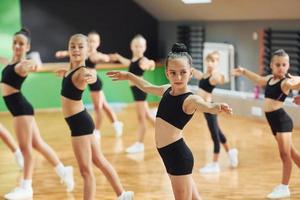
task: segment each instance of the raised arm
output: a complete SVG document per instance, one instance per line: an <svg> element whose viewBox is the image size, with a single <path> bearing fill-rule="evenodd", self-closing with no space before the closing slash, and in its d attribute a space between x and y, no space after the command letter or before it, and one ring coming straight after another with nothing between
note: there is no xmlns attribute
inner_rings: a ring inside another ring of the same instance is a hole
<svg viewBox="0 0 300 200"><path fill-rule="evenodd" d="M201 80L203 77L203 72L200 72L202 71L195 69L197 68L192 68L193 70L193 77L197 79L197 80Z"/></svg>
<svg viewBox="0 0 300 200"><path fill-rule="evenodd" d="M167 85L159 86L154 85L143 79L129 72L125 71L109 71L111 72L107 72L107 74L113 81L122 80L128 80L135 85L140 89L147 93L150 93L157 96L162 96L165 91L167 87Z"/></svg>
<svg viewBox="0 0 300 200"><path fill-rule="evenodd" d="M234 69L233 69L231 73L234 76L244 76L248 78L250 80L256 83L261 86L265 86L268 80L271 76L261 76L242 67L238 67Z"/></svg>
<svg viewBox="0 0 300 200"><path fill-rule="evenodd" d="M219 84L223 85L225 82L225 76L222 74L218 72L215 72L210 79L211 84L215 85Z"/></svg>
<svg viewBox="0 0 300 200"><path fill-rule="evenodd" d="M69 52L66 50L61 50L59 51L58 51L55 53L55 57L59 59L67 57L69 57Z"/></svg>
<svg viewBox="0 0 300 200"><path fill-rule="evenodd" d="M155 64L154 60L149 59L145 57L143 57L139 62L140 67L144 70L154 70L155 68Z"/></svg>
<svg viewBox="0 0 300 200"><path fill-rule="evenodd" d="M75 76L73 76L75 81L74 81L76 86L81 89L83 90L86 86L87 84L91 84L96 82L97 78L96 77L96 70L94 69L82 68L77 71Z"/></svg>
<svg viewBox="0 0 300 200"><path fill-rule="evenodd" d="M232 110L227 103L213 103L205 101L203 98L197 95L190 95L185 101L183 105L185 112L191 114L195 112L203 112L207 113L218 114L222 112L229 114L232 114Z"/></svg>
<svg viewBox="0 0 300 200"><path fill-rule="evenodd" d="M283 83L283 89L287 89L287 90L291 89L296 90L300 90L300 76L293 76L289 74L288 76L290 77L284 82Z"/></svg>
<svg viewBox="0 0 300 200"><path fill-rule="evenodd" d="M24 76L26 76L28 73L37 71L38 67L39 67L37 63L35 62L37 61L31 60L24 60L20 62L15 66L15 70L19 75Z"/></svg>
<svg viewBox="0 0 300 200"><path fill-rule="evenodd" d="M96 53L92 53L94 54L90 55L90 58L93 63L106 62L110 62L110 60L111 60L109 55L108 54L100 53L102 52L98 52Z"/></svg>
<svg viewBox="0 0 300 200"><path fill-rule="evenodd" d="M117 61L126 66L129 66L131 62L130 60L124 57L117 53L112 54L108 55L110 56L110 60L113 61Z"/></svg>

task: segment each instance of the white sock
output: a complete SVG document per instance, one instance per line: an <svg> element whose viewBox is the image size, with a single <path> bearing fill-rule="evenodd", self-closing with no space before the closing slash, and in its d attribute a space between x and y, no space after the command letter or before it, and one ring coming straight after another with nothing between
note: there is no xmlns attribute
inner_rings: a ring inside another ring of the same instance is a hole
<svg viewBox="0 0 300 200"><path fill-rule="evenodd" d="M282 184L280 184L281 187L285 189L288 189L288 185Z"/></svg>
<svg viewBox="0 0 300 200"><path fill-rule="evenodd" d="M28 179L24 179L23 181L22 179L21 186L22 188L27 189L31 188L32 186L32 180Z"/></svg>
<svg viewBox="0 0 300 200"><path fill-rule="evenodd" d="M55 170L57 174L59 177L63 177L64 176L64 172L65 168L63 164L61 163L60 163L55 166Z"/></svg>
<svg viewBox="0 0 300 200"><path fill-rule="evenodd" d="M94 132L94 134L99 134L97 135L101 136L101 133L99 129L95 129Z"/></svg>
<svg viewBox="0 0 300 200"><path fill-rule="evenodd" d="M19 155L23 156L22 155L22 154L19 148L17 148L14 153L16 156Z"/></svg>

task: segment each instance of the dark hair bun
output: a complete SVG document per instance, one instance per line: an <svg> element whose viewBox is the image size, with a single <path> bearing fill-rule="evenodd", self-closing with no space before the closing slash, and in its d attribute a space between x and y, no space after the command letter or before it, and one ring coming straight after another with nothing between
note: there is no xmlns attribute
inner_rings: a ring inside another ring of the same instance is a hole
<svg viewBox="0 0 300 200"><path fill-rule="evenodd" d="M175 43L172 47L172 53L177 53L188 52L187 49L186 45L182 43Z"/></svg>
<svg viewBox="0 0 300 200"><path fill-rule="evenodd" d="M18 32L21 33L29 37L30 37L31 33L30 32L27 28L20 28L22 29Z"/></svg>

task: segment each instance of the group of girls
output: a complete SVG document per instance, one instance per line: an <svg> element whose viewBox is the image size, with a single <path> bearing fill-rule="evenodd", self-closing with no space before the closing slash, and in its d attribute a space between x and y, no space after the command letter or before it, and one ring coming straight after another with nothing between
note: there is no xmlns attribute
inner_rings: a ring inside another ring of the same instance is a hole
<svg viewBox="0 0 300 200"><path fill-rule="evenodd" d="M140 35L135 36L130 44L132 58L128 59L116 53L108 55L96 51L100 44L100 37L96 32L92 32L87 36L77 33L70 38L67 51L57 51L56 57L70 57L69 68L63 75L61 94L62 112L71 132L71 140L74 154L84 183L83 188L83 199L94 199L96 190L95 178L92 168L92 164L101 170L110 183L116 194L118 200L128 200L133 199L134 193L130 191L125 191L115 170L102 153L97 141L100 136L101 112L103 108L114 126L117 136L121 136L123 126L107 103L103 94L101 79L97 75L95 67L98 62L118 61L129 67L129 71L111 71L106 74L114 80L129 80L136 105L139 123L137 132L138 138L136 143L125 150L129 153L136 153L144 151L143 141L146 130L146 120L150 121L155 127L155 141L157 150L163 162L170 179L175 199L201 199L192 175L194 160L192 153L183 138L182 130L196 112L204 113L214 145L214 152L213 163L207 165L200 169L200 173L216 173L220 171L218 163L221 142L229 156L231 167L238 167L238 150L230 149L226 138L219 127L216 114L223 113L232 114L232 109L225 103L217 103L212 100L212 91L216 85L225 83L224 77L218 70L219 54L215 52L210 53L206 58L207 71L203 73L195 70L192 65L192 60L184 44L178 43L174 44L166 59L166 65L165 74L170 83L162 86L153 85L142 78L144 71L155 69L155 63L144 56L146 49L146 40ZM19 149L8 132L1 124L0 129L0 136L14 153L18 164L23 170L23 181L13 190L3 196L7 199L33 198L32 184L33 164L32 148L40 152L55 168L56 173L64 182L68 191L72 191L74 187L73 168L69 166L64 166L52 148L42 139L34 117L34 109L21 92L21 87L28 74L36 71L39 66L32 60L27 60L25 56L29 50L31 37L27 30L22 29L14 34L13 41L13 58L2 71L1 90L5 104L13 117L15 131L19 145ZM293 127L292 120L282 108L284 99L291 89L300 89L300 78L286 75L289 68L289 57L282 49L273 54L270 66L273 74L263 77L241 67L235 68L231 74L235 76L244 76L261 85L266 86L264 107L267 119L277 142L283 166L282 182L266 197L271 198L282 198L290 196L288 185L293 161L300 167L300 155L293 145L291 135ZM82 99L82 93L89 85L95 112L95 123L85 108ZM146 100L146 92L162 97L158 109L155 120L151 115ZM199 79L199 90L195 95L189 90L188 83L193 76ZM295 98L295 103L299 103L298 98Z"/></svg>

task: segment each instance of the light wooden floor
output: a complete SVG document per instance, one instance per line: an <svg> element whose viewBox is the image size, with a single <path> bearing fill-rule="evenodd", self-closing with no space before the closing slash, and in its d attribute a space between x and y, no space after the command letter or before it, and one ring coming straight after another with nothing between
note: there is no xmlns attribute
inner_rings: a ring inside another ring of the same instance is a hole
<svg viewBox="0 0 300 200"><path fill-rule="evenodd" d="M222 149L220 162L222 172L218 175L202 175L197 172L199 168L212 159L212 145L206 124L202 115L196 115L185 129L185 140L193 151L195 163L193 176L204 200L243 199L265 199L266 194L270 192L281 180L281 165L275 141L266 123L261 121L233 116L220 116L219 121L223 130L226 134L231 145L238 148L240 161L238 169L230 169L227 156ZM109 161L113 164L119 175L125 188L134 191L137 200L166 200L173 199L172 195L171 186L161 160L154 144L154 129L149 124L145 144L145 154L127 155L122 151L136 140L134 131L137 124L134 107L130 106L117 115L125 124L125 131L122 139L115 139L112 128L106 117L101 131L105 134L102 138L102 150ZM44 158L37 154L35 159L36 163L33 183L35 200L70 200L81 199L82 183L70 143L70 138L67 127L60 112L37 113L37 121L44 139L51 145L65 164L74 166L76 186L74 193L66 193L64 187L60 183L52 167ZM0 198L14 187L21 176L17 169L13 156L6 146L0 140ZM110 186L100 171L95 169L97 180L97 199L106 200L111 200L116 198ZM294 165L290 186L293 199L300 199L300 170ZM0 112L0 120L8 129L12 131L12 123L10 115ZM294 145L300 150L300 129L295 129L293 137Z"/></svg>

